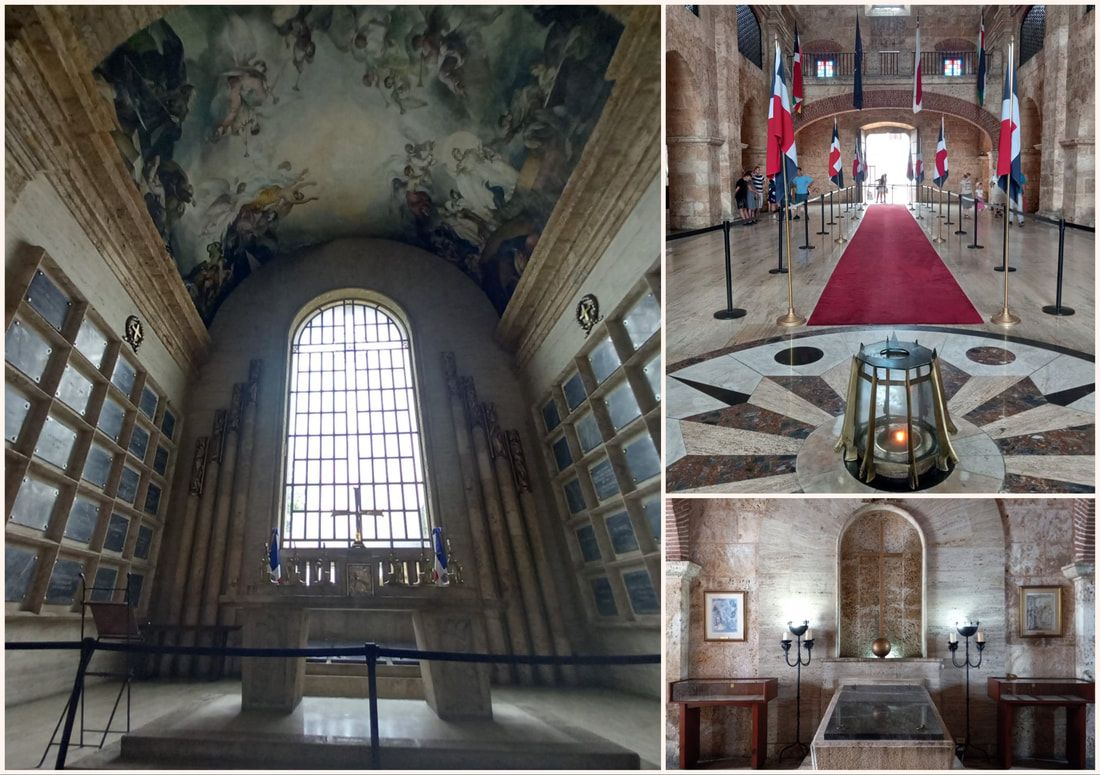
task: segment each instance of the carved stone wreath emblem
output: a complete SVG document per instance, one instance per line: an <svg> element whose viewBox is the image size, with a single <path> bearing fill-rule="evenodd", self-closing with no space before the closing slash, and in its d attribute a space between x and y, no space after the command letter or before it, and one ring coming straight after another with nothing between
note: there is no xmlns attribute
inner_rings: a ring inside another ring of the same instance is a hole
<svg viewBox="0 0 1100 775"><path fill-rule="evenodd" d="M587 294L579 300L576 311L576 319L585 332L586 337L590 334L591 330L600 319L599 310L599 303L596 297L592 294Z"/></svg>
<svg viewBox="0 0 1100 775"><path fill-rule="evenodd" d="M135 354L144 339L144 334L143 325L137 316L131 315L126 320L124 326L124 340L131 345Z"/></svg>

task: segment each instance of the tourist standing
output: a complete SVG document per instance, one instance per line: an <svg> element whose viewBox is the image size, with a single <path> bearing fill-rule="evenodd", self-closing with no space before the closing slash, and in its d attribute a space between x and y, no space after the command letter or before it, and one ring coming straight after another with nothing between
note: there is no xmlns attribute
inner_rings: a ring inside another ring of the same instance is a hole
<svg viewBox="0 0 1100 775"><path fill-rule="evenodd" d="M965 172L960 183L960 194L963 200L964 206L963 205L964 218L970 218L970 210L973 205L973 196L974 192L972 179L969 172Z"/></svg>
<svg viewBox="0 0 1100 775"><path fill-rule="evenodd" d="M752 218L754 223L758 220L758 210L764 207L765 197L765 192L764 188L765 182L765 178L761 171L760 165L756 165L752 171L751 179L755 200L755 207L752 214Z"/></svg>
<svg viewBox="0 0 1100 775"><path fill-rule="evenodd" d="M779 208L775 177L774 175L768 177L768 193L767 198L769 211L775 213L774 217L777 221L780 217L779 212L778 213Z"/></svg>
<svg viewBox="0 0 1100 775"><path fill-rule="evenodd" d="M747 169L740 178L735 182L735 202L744 224L750 223L751 219L749 212L750 182L750 175Z"/></svg>
<svg viewBox="0 0 1100 775"><path fill-rule="evenodd" d="M795 198L794 205L801 204L807 201L809 196L811 186L813 182L813 178L804 174L802 168L798 166L797 171L797 175L792 181L795 191ZM796 210L794 217L795 221L801 219ZM792 206L792 210L796 209Z"/></svg>

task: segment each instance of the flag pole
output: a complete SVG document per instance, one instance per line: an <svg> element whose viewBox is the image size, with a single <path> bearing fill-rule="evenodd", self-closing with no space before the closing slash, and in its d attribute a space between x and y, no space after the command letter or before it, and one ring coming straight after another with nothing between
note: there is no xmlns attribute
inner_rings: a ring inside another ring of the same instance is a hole
<svg viewBox="0 0 1100 775"><path fill-rule="evenodd" d="M784 188L784 216L783 220L786 240L786 250L788 258L787 285L788 307L787 313L777 318L776 324L791 327L804 325L806 320L795 312L793 301L793 254L791 250L790 229L791 220L787 217L790 212L790 185L787 179L787 160L782 148L780 148L781 162L781 170ZM777 52L778 50L778 36L776 33L775 38Z"/></svg>
<svg viewBox="0 0 1100 775"><path fill-rule="evenodd" d="M1020 323L1021 319L1009 310L1009 280L1010 274L1008 270L1009 224L1012 200L1011 196L1012 168L1010 159L1005 188L1005 206L1003 230L1002 257L1002 263L1004 279L1002 309L990 319L991 323L1004 326L1011 326ZM1010 38L1007 70L1010 125L1014 116L1015 93L1014 74L1014 33ZM1011 155L1011 142L1008 151Z"/></svg>

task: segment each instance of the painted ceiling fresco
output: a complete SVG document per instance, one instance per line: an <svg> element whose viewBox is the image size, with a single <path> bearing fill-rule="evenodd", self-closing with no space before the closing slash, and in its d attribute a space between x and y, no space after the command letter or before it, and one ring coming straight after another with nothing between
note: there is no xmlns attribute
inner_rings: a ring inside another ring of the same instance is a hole
<svg viewBox="0 0 1100 775"><path fill-rule="evenodd" d="M173 11L117 48L95 71L111 94L119 120L118 147L205 323L209 324L225 296L252 272L287 251L344 236L385 237L420 246L463 268L502 313L611 91L604 75L623 28L614 18L592 7L317 6L241 7L195 6Z"/></svg>

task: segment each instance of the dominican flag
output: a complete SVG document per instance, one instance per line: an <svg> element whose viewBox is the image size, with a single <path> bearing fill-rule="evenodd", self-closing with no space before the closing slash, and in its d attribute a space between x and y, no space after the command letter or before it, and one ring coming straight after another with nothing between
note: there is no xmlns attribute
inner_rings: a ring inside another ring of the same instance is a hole
<svg viewBox="0 0 1100 775"><path fill-rule="evenodd" d="M985 45L984 18L980 21L980 27L978 41L977 91L977 100L979 106L984 106L984 99L987 65L987 59Z"/></svg>
<svg viewBox="0 0 1100 775"><path fill-rule="evenodd" d="M862 111L863 104L862 75L863 51L860 32L858 16L857 15L856 24L855 52L854 63L854 78L853 107Z"/></svg>
<svg viewBox="0 0 1100 775"><path fill-rule="evenodd" d="M919 184L923 184L924 179L923 154L921 142L919 134L917 135L916 150L916 155L914 161L914 179Z"/></svg>
<svg viewBox="0 0 1100 775"><path fill-rule="evenodd" d="M1017 86L1013 64L1011 60L1006 68L1002 101L1002 111L997 163L998 186L1003 190L1010 189L1010 198L1022 211L1022 189L1024 181L1021 165L1021 143L1020 110ZM1010 186L1005 183L1010 180Z"/></svg>
<svg viewBox="0 0 1100 775"><path fill-rule="evenodd" d="M798 164L789 94L782 62L782 56L777 40L775 48L775 63L772 93L768 116L768 135L766 161L766 175L782 175L782 191L787 192L791 181L797 174Z"/></svg>
<svg viewBox="0 0 1100 775"><path fill-rule="evenodd" d="M936 175L933 180L936 185L941 188L948 178L949 174L948 169L948 157L944 127L944 120L941 115L941 126L935 156Z"/></svg>
<svg viewBox="0 0 1100 775"><path fill-rule="evenodd" d="M914 180L914 170L913 157L912 146L910 145L909 149L907 165L906 177L910 182Z"/></svg>
<svg viewBox="0 0 1100 775"><path fill-rule="evenodd" d="M794 46L792 70L793 90L793 103L795 112L802 115L803 91L802 54L797 28L795 28L794 39Z"/></svg>
<svg viewBox="0 0 1100 775"><path fill-rule="evenodd" d="M278 529L273 529L269 547L269 571L272 583L279 583L281 579L281 572L279 552L279 544Z"/></svg>
<svg viewBox="0 0 1100 775"><path fill-rule="evenodd" d="M922 110L922 102L923 98L922 85L920 38L920 29L918 20L916 32L916 46L914 64L913 103L912 109L915 114Z"/></svg>
<svg viewBox="0 0 1100 775"><path fill-rule="evenodd" d="M834 128L829 155L829 163L830 179L838 188L844 186L843 177L843 170L840 144L836 120L834 117Z"/></svg>
<svg viewBox="0 0 1100 775"><path fill-rule="evenodd" d="M863 160L860 137L857 131L855 150L855 154L853 159L852 174L853 179L856 184L862 184L866 176L866 167Z"/></svg>
<svg viewBox="0 0 1100 775"><path fill-rule="evenodd" d="M443 539L443 529L435 526L432 530L432 538L435 557L433 570L431 575L432 581L435 585L443 586L449 584L447 565L447 559L444 540Z"/></svg>

